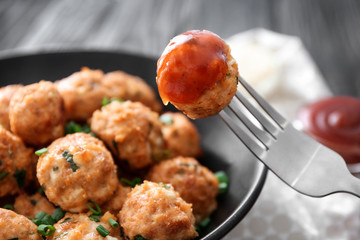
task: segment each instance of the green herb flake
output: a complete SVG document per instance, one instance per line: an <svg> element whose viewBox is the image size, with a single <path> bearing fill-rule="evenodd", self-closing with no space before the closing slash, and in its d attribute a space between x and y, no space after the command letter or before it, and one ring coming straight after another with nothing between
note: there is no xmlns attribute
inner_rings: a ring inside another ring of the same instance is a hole
<svg viewBox="0 0 360 240"><path fill-rule="evenodd" d="M55 209L52 215L53 220L56 222L63 218L65 215L65 211L64 211L59 207Z"/></svg>
<svg viewBox="0 0 360 240"><path fill-rule="evenodd" d="M5 204L2 208L14 211L14 206L11 204Z"/></svg>
<svg viewBox="0 0 360 240"><path fill-rule="evenodd" d="M110 234L110 231L109 231L101 225L99 225L96 229L101 236L105 237Z"/></svg>
<svg viewBox="0 0 360 240"><path fill-rule="evenodd" d="M141 235L136 235L135 237L134 235L134 240L148 240L145 238Z"/></svg>
<svg viewBox="0 0 360 240"><path fill-rule="evenodd" d="M67 222L72 221L72 218L68 218L70 217L66 218L60 223L62 224Z"/></svg>
<svg viewBox="0 0 360 240"><path fill-rule="evenodd" d="M82 125L77 123L73 121L71 121L67 123L65 127L65 135L70 134L76 133L78 132L82 132L87 133L95 137L95 134L92 132L89 124L84 124Z"/></svg>
<svg viewBox="0 0 360 240"><path fill-rule="evenodd" d="M229 187L229 180L227 174L223 171L218 171L220 172L216 172L215 175L217 178L219 182L218 193L219 195L223 194L227 192Z"/></svg>
<svg viewBox="0 0 360 240"><path fill-rule="evenodd" d="M163 114L160 116L160 121L166 125L170 125L173 124L173 120L171 114L165 114L167 113Z"/></svg>
<svg viewBox="0 0 360 240"><path fill-rule="evenodd" d="M91 214L89 217L90 220L95 222L99 222L100 220L100 215L95 214Z"/></svg>
<svg viewBox="0 0 360 240"><path fill-rule="evenodd" d="M8 174L9 173L5 171L1 171L3 172L0 172L0 181L4 179Z"/></svg>
<svg viewBox="0 0 360 240"><path fill-rule="evenodd" d="M56 230L54 226L50 225L43 224L39 225L37 230L40 235L45 236L50 236L54 234Z"/></svg>
<svg viewBox="0 0 360 240"><path fill-rule="evenodd" d="M105 106L111 103L112 102L116 101L121 103L125 101L119 98L113 97L115 98L110 98L104 97L102 100L102 106Z"/></svg>
<svg viewBox="0 0 360 240"><path fill-rule="evenodd" d="M36 206L37 205L37 201L33 199L30 200L31 205Z"/></svg>
<svg viewBox="0 0 360 240"><path fill-rule="evenodd" d="M74 173L75 172L77 172L75 171L79 168L78 167L74 161L73 159L73 155L72 154L71 155L69 151L65 150L62 154L62 155L65 159L66 161L70 163L70 166Z"/></svg>
<svg viewBox="0 0 360 240"><path fill-rule="evenodd" d="M57 166L53 168L53 171L58 171L59 169L59 167Z"/></svg>
<svg viewBox="0 0 360 240"><path fill-rule="evenodd" d="M26 174L26 170L22 170L24 169L20 170L16 170L13 176L14 176L16 180L18 185L20 188L24 186L25 182Z"/></svg>
<svg viewBox="0 0 360 240"><path fill-rule="evenodd" d="M8 151L8 156L11 158L13 158L14 152L9 150Z"/></svg>
<svg viewBox="0 0 360 240"><path fill-rule="evenodd" d="M48 149L47 148L43 148L41 149L40 149L36 151L35 150L35 154L38 156L42 156L41 155L48 152Z"/></svg>
<svg viewBox="0 0 360 240"><path fill-rule="evenodd" d="M136 185L140 185L142 182L141 178L137 177L132 180L131 181L125 178L121 178L120 181L131 187L135 187Z"/></svg>

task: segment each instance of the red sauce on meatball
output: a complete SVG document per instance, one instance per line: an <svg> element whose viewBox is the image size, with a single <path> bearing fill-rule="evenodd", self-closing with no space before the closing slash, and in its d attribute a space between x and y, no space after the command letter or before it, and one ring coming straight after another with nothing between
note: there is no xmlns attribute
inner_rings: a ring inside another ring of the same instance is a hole
<svg viewBox="0 0 360 240"><path fill-rule="evenodd" d="M192 30L179 35L173 38L165 49L158 61L157 66L157 82L159 93L164 103L172 102L184 104L188 103L192 103L199 99L199 98L205 90L213 88L214 84L218 81L224 78L228 70L226 59L226 54L228 51L228 47L224 41L218 36L212 32L206 31Z"/></svg>
<svg viewBox="0 0 360 240"><path fill-rule="evenodd" d="M321 100L305 107L300 112L299 117L304 126L304 131L307 132L320 142L342 155L347 163L353 163L360 162L360 100L352 97L339 96L337 97L333 97Z"/></svg>

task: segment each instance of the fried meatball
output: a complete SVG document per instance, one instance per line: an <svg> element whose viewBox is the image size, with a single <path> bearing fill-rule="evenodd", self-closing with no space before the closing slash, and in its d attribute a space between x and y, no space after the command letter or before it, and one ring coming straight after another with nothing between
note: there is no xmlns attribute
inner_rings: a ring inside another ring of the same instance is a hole
<svg viewBox="0 0 360 240"><path fill-rule="evenodd" d="M0 125L1 125L8 130L10 130L9 110L9 107L10 101L15 92L23 86L23 85L18 84L20 85L10 85L0 88Z"/></svg>
<svg viewBox="0 0 360 240"><path fill-rule="evenodd" d="M174 188L186 202L191 203L193 207L193 211L196 218L196 222L198 223L202 220L207 217L216 209L217 205L216 197L218 192L218 181L215 175L210 170L203 166L195 159L188 157L177 157L177 158L166 160L152 167L148 174L147 179L154 182L161 182L171 184Z"/></svg>
<svg viewBox="0 0 360 240"><path fill-rule="evenodd" d="M195 126L186 116L181 113L176 113L168 112L160 115L160 120L162 123L162 132L166 147L169 152L169 159L178 156L189 156L194 157L198 156L201 152L200 141L200 136Z"/></svg>
<svg viewBox="0 0 360 240"><path fill-rule="evenodd" d="M53 83L48 81L40 81L40 82L25 86L17 91L11 99L9 109L9 114L11 130L13 132L20 137L21 137L24 142L28 144L37 146L46 144L57 138L62 136L64 133L64 111L63 100Z"/></svg>
<svg viewBox="0 0 360 240"><path fill-rule="evenodd" d="M121 240L120 227L116 228L112 227L109 223L110 218L117 221L116 217L108 212L106 212L101 218L99 222L97 222L90 220L89 215L84 213L76 214L67 213L64 218L58 221L54 226L56 230L54 234L47 238L49 240L80 240L78 239L87 240L101 240L105 239L112 240ZM101 225L111 233L105 238L99 234L96 228Z"/></svg>
<svg viewBox="0 0 360 240"><path fill-rule="evenodd" d="M149 107L154 111L159 112L161 111L162 107L160 103L157 99L154 91L144 80L139 77L131 75L122 71L116 71L105 74L103 81L103 84L106 90L106 96L109 98L118 98L124 100L130 100L134 102L138 101Z"/></svg>
<svg viewBox="0 0 360 240"><path fill-rule="evenodd" d="M131 188L130 187L126 187L121 184L119 184L113 196L104 204L103 204L101 208L112 213L116 214L121 210L124 203L127 197L127 195L131 190Z"/></svg>
<svg viewBox="0 0 360 240"><path fill-rule="evenodd" d="M15 200L14 206L15 212L16 212L29 218L34 218L38 212L42 211L50 215L52 215L55 209L54 205L48 201L48 199L44 196L38 193L34 194L35 195L30 196L25 193L22 193L16 197Z"/></svg>
<svg viewBox="0 0 360 240"><path fill-rule="evenodd" d="M102 85L102 81L104 73L100 70L92 70L88 68L83 67L80 72L76 72L69 76L57 82L56 83L57 88L64 100L65 106L65 111L67 120L84 121L91 117L92 114L95 110L100 108L102 104L102 100L105 96L105 91Z"/></svg>
<svg viewBox="0 0 360 240"><path fill-rule="evenodd" d="M164 151L164 143L161 131L161 125L158 114L139 102L126 101L121 103L117 101L113 101L113 102L105 106L100 110L95 111L91 120L91 130L104 141L114 154L116 156L122 161L126 161L132 169L136 169L143 168L151 165L155 161L160 160Z"/></svg>
<svg viewBox="0 0 360 240"><path fill-rule="evenodd" d="M179 35L173 38L167 46L158 61L157 66L157 84L160 95L165 105L170 102L177 108L193 119L211 116L216 114L229 104L236 92L239 75L236 62L231 55L229 46L220 37L213 33L208 31L202 31L192 30Z"/></svg>
<svg viewBox="0 0 360 240"><path fill-rule="evenodd" d="M24 216L18 214L10 210L0 208L0 239L7 239L30 240L42 240L42 238L37 232L37 226L30 220Z"/></svg>
<svg viewBox="0 0 360 240"><path fill-rule="evenodd" d="M35 175L34 170L33 151L31 148L27 148L19 137L6 130L6 129L0 126L0 193L0 197L14 194L18 192L23 187L29 184L33 180Z"/></svg>
<svg viewBox="0 0 360 240"><path fill-rule="evenodd" d="M162 240L182 240L193 239L198 235L194 227L195 219L192 213L191 204L186 203L173 188L172 186L159 183L144 181L144 183L135 187L128 195L123 207L119 214L120 222L127 239L134 239L134 237L140 235L144 238L149 240L153 239Z"/></svg>
<svg viewBox="0 0 360 240"><path fill-rule="evenodd" d="M117 168L110 153L100 140L88 134L82 133L76 133L67 135L54 141L48 148L48 152L40 155L37 166L37 177L46 195L51 202L65 210L72 212L79 212L88 210L87 204L90 200L95 202L100 205L109 199L114 193L119 183L117 176Z"/></svg>

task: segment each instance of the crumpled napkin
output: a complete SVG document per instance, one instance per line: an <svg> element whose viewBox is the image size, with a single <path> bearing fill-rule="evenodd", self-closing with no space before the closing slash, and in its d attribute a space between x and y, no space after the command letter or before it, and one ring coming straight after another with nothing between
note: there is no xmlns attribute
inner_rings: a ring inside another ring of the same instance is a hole
<svg viewBox="0 0 360 240"><path fill-rule="evenodd" d="M273 173L269 172L265 185L257 201L246 217L223 239L228 240L240 239L245 240L288 240L321 240L325 239L332 240L360 240L360 199L349 194L340 193L321 198L313 198L300 194L281 181ZM233 36L226 40L232 50L232 54L238 62L240 75L248 82L286 118L295 122L297 113L302 106L332 94L315 64L299 38L276 33L265 29L254 29ZM242 72L242 67L247 68Z"/></svg>

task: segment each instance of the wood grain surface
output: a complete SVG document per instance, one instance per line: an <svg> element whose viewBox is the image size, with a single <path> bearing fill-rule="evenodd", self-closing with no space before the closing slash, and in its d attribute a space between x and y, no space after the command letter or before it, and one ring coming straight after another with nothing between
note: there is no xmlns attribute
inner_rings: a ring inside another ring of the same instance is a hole
<svg viewBox="0 0 360 240"><path fill-rule="evenodd" d="M14 49L30 49L49 48L56 49L89 48L121 50L158 57L170 39L175 35L190 29L207 29L215 32L224 38L243 31L254 28L265 28L282 33L300 37L314 59L332 90L337 95L342 94L360 97L360 1L356 0L213 0L57 0L0 0L0 51L10 51Z"/></svg>

